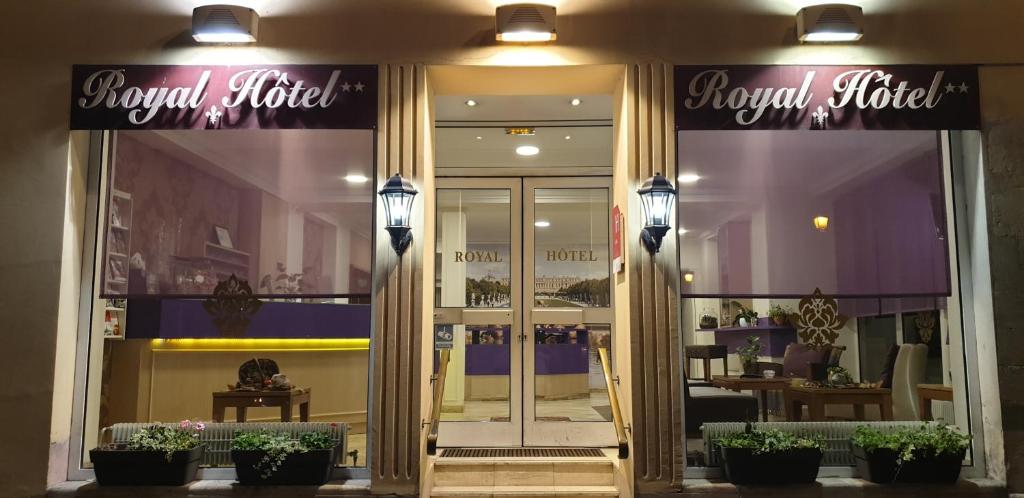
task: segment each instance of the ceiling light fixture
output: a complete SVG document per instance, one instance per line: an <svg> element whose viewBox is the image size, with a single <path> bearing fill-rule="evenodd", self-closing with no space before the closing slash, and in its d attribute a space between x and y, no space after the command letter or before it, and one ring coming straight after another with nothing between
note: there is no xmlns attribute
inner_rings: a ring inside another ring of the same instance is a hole
<svg viewBox="0 0 1024 498"><path fill-rule="evenodd" d="M207 5L194 8L192 18L192 36L195 41L202 43L223 43L227 44L255 42L257 38L258 24L259 17L253 9L245 7L229 5Z"/></svg>
<svg viewBox="0 0 1024 498"><path fill-rule="evenodd" d="M534 224L535 227L544 228L546 228L550 226L550 222L545 220L536 220Z"/></svg>
<svg viewBox="0 0 1024 498"><path fill-rule="evenodd" d="M477 140L481 140L484 138L481 136L476 136L475 139Z"/></svg>
<svg viewBox="0 0 1024 498"><path fill-rule="evenodd" d="M535 135L535 128L531 127L506 127L504 132L508 135L529 136Z"/></svg>
<svg viewBox="0 0 1024 498"><path fill-rule="evenodd" d="M687 229L683 228L679 228L678 230L678 234L681 235L685 235L688 231Z"/></svg>
<svg viewBox="0 0 1024 498"><path fill-rule="evenodd" d="M536 155L541 151L538 147L530 145L521 145L515 148L516 155L524 156L532 156Z"/></svg>
<svg viewBox="0 0 1024 498"><path fill-rule="evenodd" d="M472 99L469 99L465 101L465 105L470 107L474 107L477 106L477 102L476 101Z"/></svg>
<svg viewBox="0 0 1024 498"><path fill-rule="evenodd" d="M813 218L814 227L818 230L823 232L828 230L830 220L828 216L820 215Z"/></svg>
<svg viewBox="0 0 1024 498"><path fill-rule="evenodd" d="M365 175L357 174L349 174L344 177L344 180L350 183L359 184L366 183L369 179Z"/></svg>
<svg viewBox="0 0 1024 498"><path fill-rule="evenodd" d="M570 104L573 106L577 106L581 105L582 102L581 99L577 98L573 98L570 100Z"/></svg>
<svg viewBox="0 0 1024 498"><path fill-rule="evenodd" d="M863 37L863 10L859 6L844 4L823 4L802 8L797 14L797 36L802 43L838 43L858 41Z"/></svg>
<svg viewBox="0 0 1024 498"><path fill-rule="evenodd" d="M572 137L569 135L567 135L563 138L566 140L571 140Z"/></svg>
<svg viewBox="0 0 1024 498"><path fill-rule="evenodd" d="M523 3L506 5L497 7L495 17L495 32L496 40L504 42L535 43L551 41L557 39L556 24L556 7L548 5Z"/></svg>
<svg viewBox="0 0 1024 498"><path fill-rule="evenodd" d="M702 178L698 175L693 173L685 173L678 175L677 179L679 183L686 184L691 184L695 183Z"/></svg>

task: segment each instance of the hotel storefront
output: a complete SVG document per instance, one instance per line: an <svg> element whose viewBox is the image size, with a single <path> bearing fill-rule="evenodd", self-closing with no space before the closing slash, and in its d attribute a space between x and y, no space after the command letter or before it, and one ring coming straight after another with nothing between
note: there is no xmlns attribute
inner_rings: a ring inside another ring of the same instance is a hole
<svg viewBox="0 0 1024 498"><path fill-rule="evenodd" d="M60 377L72 384L53 402L68 426L47 457L52 493L66 495L114 492L82 482L96 477L90 450L157 422L203 421L208 449L198 476L211 489L232 490L237 473L228 448L237 430L326 431L338 444L325 494L339 492L439 496L527 492L629 496L692 490L728 492L713 440L743 430L744 423L819 434L832 446L818 474L821 486L846 487L858 471L841 446L859 425L889 427L935 421L972 437L955 493L988 496L1006 492L1009 444L1000 406L1005 337L993 320L996 262L990 262L989 155L999 146L996 165L1018 156L987 129L986 66L865 56L830 65L827 57L766 62L761 57L696 64L667 54L655 64L592 56L545 64L544 53L560 54L563 33L555 43L508 47L534 64L496 58L483 64L424 57L419 65L340 54L314 61L284 57L223 59L247 47L217 47L217 57L181 58L75 60L62 89L70 92L64 268L74 277L61 301ZM546 488L503 489L496 464L548 466ZM753 336L761 346L752 363L736 354ZM673 194L659 207L656 187L662 182ZM30 487L14 483L9 495L30 494Z"/></svg>

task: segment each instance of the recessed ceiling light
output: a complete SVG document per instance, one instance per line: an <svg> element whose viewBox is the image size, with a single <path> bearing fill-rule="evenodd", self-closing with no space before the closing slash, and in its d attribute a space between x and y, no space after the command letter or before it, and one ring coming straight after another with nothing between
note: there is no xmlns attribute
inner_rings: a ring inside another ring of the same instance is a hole
<svg viewBox="0 0 1024 498"><path fill-rule="evenodd" d="M570 104L573 106L578 106L582 103L581 99L577 98L573 98L570 100Z"/></svg>
<svg viewBox="0 0 1024 498"><path fill-rule="evenodd" d="M681 235L683 235L687 233L688 231L687 229L683 228L679 228L678 230L678 234Z"/></svg>
<svg viewBox="0 0 1024 498"><path fill-rule="evenodd" d="M534 223L535 227L544 228L545 228L550 226L550 222L545 220L538 220Z"/></svg>
<svg viewBox="0 0 1024 498"><path fill-rule="evenodd" d="M525 156L533 156L539 153L540 149L538 147L530 145L523 145L516 147L515 151L518 155Z"/></svg>
<svg viewBox="0 0 1024 498"><path fill-rule="evenodd" d="M677 178L678 182L688 184L695 183L702 178L698 175L693 173L682 173Z"/></svg>
<svg viewBox="0 0 1024 498"><path fill-rule="evenodd" d="M484 138L481 136L476 136L475 139L477 140L481 140Z"/></svg>
<svg viewBox="0 0 1024 498"><path fill-rule="evenodd" d="M569 135L567 135L563 138L566 140L571 140L572 137Z"/></svg>
<svg viewBox="0 0 1024 498"><path fill-rule="evenodd" d="M465 105L469 106L470 107L474 107L478 104L477 103L475 100L471 99L465 101Z"/></svg>
<svg viewBox="0 0 1024 498"><path fill-rule="evenodd" d="M350 183L359 184L365 183L369 180L366 176L359 174L349 174L344 177L344 180Z"/></svg>

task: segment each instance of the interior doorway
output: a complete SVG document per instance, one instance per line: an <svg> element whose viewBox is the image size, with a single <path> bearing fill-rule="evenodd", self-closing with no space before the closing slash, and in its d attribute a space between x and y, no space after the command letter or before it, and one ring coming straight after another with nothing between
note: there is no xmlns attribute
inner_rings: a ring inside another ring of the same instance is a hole
<svg viewBox="0 0 1024 498"><path fill-rule="evenodd" d="M500 96L446 95L437 97L434 268L435 365L441 349L450 350L438 442L443 447L582 446L613 446L617 443L598 347L611 348L614 321L611 285L610 238L612 135L612 99L608 95Z"/></svg>

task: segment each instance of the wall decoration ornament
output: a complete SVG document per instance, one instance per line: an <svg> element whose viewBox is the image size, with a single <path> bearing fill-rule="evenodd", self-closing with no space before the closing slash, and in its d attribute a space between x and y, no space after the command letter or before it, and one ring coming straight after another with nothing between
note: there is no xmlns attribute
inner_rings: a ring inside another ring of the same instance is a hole
<svg viewBox="0 0 1024 498"><path fill-rule="evenodd" d="M934 334L935 324L935 318L932 312L924 311L918 313L914 320L920 342L926 344L930 343Z"/></svg>
<svg viewBox="0 0 1024 498"><path fill-rule="evenodd" d="M816 288L813 294L800 300L798 310L792 321L801 339L810 346L817 347L834 344L839 335L839 332L849 318L838 312L838 304L834 298L823 295L820 289Z"/></svg>
<svg viewBox="0 0 1024 498"><path fill-rule="evenodd" d="M203 302L203 308L211 317L214 325L220 334L225 337L241 337L249 327L252 318L259 310L263 303L259 300L253 297L253 292L247 280L238 279L233 273L229 278L218 283L213 292L213 296Z"/></svg>

